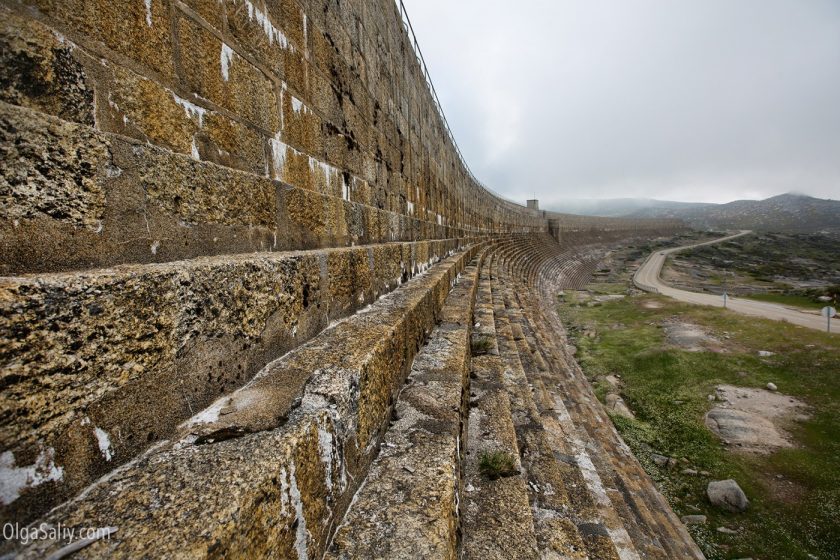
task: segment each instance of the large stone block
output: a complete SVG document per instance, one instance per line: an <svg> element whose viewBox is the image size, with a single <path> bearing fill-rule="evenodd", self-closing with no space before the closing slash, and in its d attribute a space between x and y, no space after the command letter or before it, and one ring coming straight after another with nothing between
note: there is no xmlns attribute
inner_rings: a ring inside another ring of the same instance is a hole
<svg viewBox="0 0 840 560"><path fill-rule="evenodd" d="M280 20L276 19L276 15L269 10L263 0L243 0L231 2L227 14L228 28L230 33L239 45L255 58L257 62L266 66L276 76L281 78L284 74L284 50L295 48L289 41L284 29L280 25Z"/></svg>
<svg viewBox="0 0 840 560"><path fill-rule="evenodd" d="M0 190L6 220L0 223L0 250L5 273L86 268L130 262L163 261L200 255L277 249L277 187L270 179L236 171L108 134L14 106L4 105L0 106L4 151L0 164L4 171Z"/></svg>
<svg viewBox="0 0 840 560"><path fill-rule="evenodd" d="M202 18L211 26L215 29L220 31L224 29L224 25L226 12L229 8L226 0L181 0L189 8L195 12L198 16Z"/></svg>
<svg viewBox="0 0 840 560"><path fill-rule="evenodd" d="M320 117L300 99L287 89L282 89L282 130L281 135L284 142L306 153L322 157L324 150L324 142Z"/></svg>
<svg viewBox="0 0 840 560"><path fill-rule="evenodd" d="M50 458L63 472L61 479L19 489L23 496L7 513L18 519L51 506L89 484L94 479L170 433L184 419L251 378L264 364L322 330L328 322L318 255L305 255L207 260L178 265L126 269L94 274L4 281L2 288L2 408L5 412L0 429L2 447L12 452L19 469L35 463L41 456Z"/></svg>
<svg viewBox="0 0 840 560"><path fill-rule="evenodd" d="M345 316L349 310L372 300L373 296L371 263L372 257L368 249L360 248L348 251L334 252L329 253L327 259L327 270L329 282L330 317L335 318Z"/></svg>
<svg viewBox="0 0 840 560"><path fill-rule="evenodd" d="M0 182L0 204L5 221L15 221L47 218L93 231L101 229L106 205L105 190L99 178L117 173L112 158L109 142L88 127L57 119L40 119L35 112L16 109L6 104L0 104L0 168L2 175Z"/></svg>
<svg viewBox="0 0 840 560"><path fill-rule="evenodd" d="M167 78L174 77L174 63L170 4L169 0L150 0L143 2L131 0L26 0L26 4L34 5L59 25L66 28L76 36L104 43L108 48L158 74Z"/></svg>
<svg viewBox="0 0 840 560"><path fill-rule="evenodd" d="M19 17L4 6L0 7L0 99L9 103L39 110L68 120L90 125L94 124L94 96L92 83L83 65L77 57L77 48L57 32L35 21Z"/></svg>
<svg viewBox="0 0 840 560"><path fill-rule="evenodd" d="M197 23L185 17L178 17L178 30L184 82L187 89L237 115L268 132L279 130L279 112L273 84L266 76L229 46Z"/></svg>

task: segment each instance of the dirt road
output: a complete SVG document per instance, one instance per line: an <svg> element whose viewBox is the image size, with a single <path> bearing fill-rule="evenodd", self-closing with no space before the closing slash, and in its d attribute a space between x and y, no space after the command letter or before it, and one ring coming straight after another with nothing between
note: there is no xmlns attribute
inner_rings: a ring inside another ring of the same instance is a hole
<svg viewBox="0 0 840 560"><path fill-rule="evenodd" d="M637 287L650 292L659 293L684 302L719 307L723 307L723 299L722 295L705 294L676 289L662 282L660 273L668 254L699 246L721 242L751 233L748 229L737 234L702 243L657 251L651 254L634 275L634 282ZM726 307L730 310L743 314L777 320L783 320L801 326L826 331L826 319L817 312L776 304L728 296ZM832 322L832 333L840 332L840 318L834 318Z"/></svg>

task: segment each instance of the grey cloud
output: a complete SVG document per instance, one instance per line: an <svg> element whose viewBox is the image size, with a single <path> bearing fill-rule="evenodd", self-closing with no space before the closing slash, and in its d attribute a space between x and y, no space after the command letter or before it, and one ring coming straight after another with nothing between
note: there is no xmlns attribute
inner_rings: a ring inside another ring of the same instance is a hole
<svg viewBox="0 0 840 560"><path fill-rule="evenodd" d="M707 201L724 201L796 191L829 198L840 198L840 3L835 0L604 0L552 1L412 0L405 2L456 139L476 175L496 191L518 200L535 195L546 202L577 197L649 197Z"/></svg>

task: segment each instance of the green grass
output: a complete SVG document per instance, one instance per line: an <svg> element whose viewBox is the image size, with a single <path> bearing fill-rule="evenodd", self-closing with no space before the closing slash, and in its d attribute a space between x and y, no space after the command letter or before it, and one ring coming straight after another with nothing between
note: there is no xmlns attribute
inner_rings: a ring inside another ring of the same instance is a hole
<svg viewBox="0 0 840 560"><path fill-rule="evenodd" d="M586 289L591 292L598 295L604 295L627 294L627 285L621 282L602 282L600 283L591 283L586 286Z"/></svg>
<svg viewBox="0 0 840 560"><path fill-rule="evenodd" d="M810 309L820 309L828 304L816 301L804 295L797 295L770 293L764 294L755 294L744 296L744 297L755 300Z"/></svg>
<svg viewBox="0 0 840 560"><path fill-rule="evenodd" d="M559 309L578 348L578 358L589 379L620 372L623 383L622 396L636 415L636 421L613 415L613 421L624 438L679 515L702 513L710 518L706 526L693 526L689 529L710 560L746 557L776 559L840 558L840 350L840 337L783 323L743 317L723 310L678 303L663 297L645 295L605 303L596 307L559 305ZM780 392L799 398L811 406L812 419L792 425L790 431L800 446L768 455L744 455L731 452L703 425L704 414L711 406L706 397L721 383L760 388L770 381L777 384ZM698 324L722 341L727 352L686 352L667 343L661 324L670 318ZM732 514L715 509L705 498L705 487L710 479L735 478L750 498L752 507L744 514ZM687 459L693 467L711 472L711 478L680 474L680 470L657 466L651 459L652 452ZM725 526L739 530L737 535L720 534L715 528ZM654 299L663 307L648 310L642 303ZM603 398L606 391L603 383L594 385L597 397ZM770 350L777 353L770 358L759 358L757 350ZM598 337L582 337L584 331L595 329ZM773 490L780 487L797 489L783 493Z"/></svg>
<svg viewBox="0 0 840 560"><path fill-rule="evenodd" d="M492 452L486 452L481 455L479 462L479 469L484 475L493 480L503 477L512 476L519 473L515 467L515 462L513 457L510 453L502 451L494 451Z"/></svg>
<svg viewBox="0 0 840 560"><path fill-rule="evenodd" d="M493 348L493 339L488 335L474 335L471 341L471 347L472 355L481 355L486 354Z"/></svg>

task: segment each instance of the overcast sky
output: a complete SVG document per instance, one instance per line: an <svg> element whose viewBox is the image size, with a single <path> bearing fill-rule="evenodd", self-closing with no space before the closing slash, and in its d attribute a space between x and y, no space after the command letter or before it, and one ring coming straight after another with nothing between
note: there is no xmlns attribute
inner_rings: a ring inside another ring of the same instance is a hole
<svg viewBox="0 0 840 560"><path fill-rule="evenodd" d="M647 197L685 201L724 202L742 198L761 198L795 190L824 198L840 198L840 0L404 0L450 125L474 173L493 190L518 201L536 195L544 207L564 198Z"/></svg>

